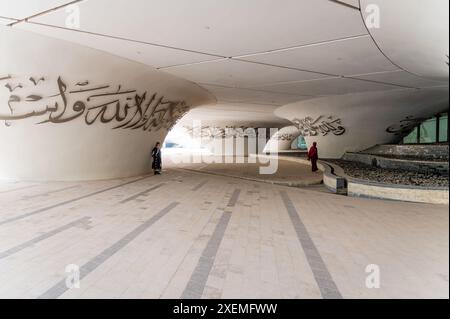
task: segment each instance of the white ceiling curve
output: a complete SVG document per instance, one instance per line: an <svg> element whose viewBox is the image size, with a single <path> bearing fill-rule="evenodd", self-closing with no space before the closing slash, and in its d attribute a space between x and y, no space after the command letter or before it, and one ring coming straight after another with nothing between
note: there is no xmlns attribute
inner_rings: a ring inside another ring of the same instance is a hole
<svg viewBox="0 0 450 319"><path fill-rule="evenodd" d="M387 0L361 0L361 5L366 8L375 7L379 10L379 27L369 27L370 34L377 45L390 60L400 68L418 76L441 81L448 81L449 77L449 4L449 0L433 0L425 2L420 0L397 1ZM370 21L371 10L362 10L362 14L365 20Z"/></svg>
<svg viewBox="0 0 450 319"><path fill-rule="evenodd" d="M0 17L0 25L7 25L14 22L16 21L11 19Z"/></svg>
<svg viewBox="0 0 450 319"><path fill-rule="evenodd" d="M435 82L416 77L401 70L390 62L379 50L368 33L361 16L358 0L230 0L222 1L200 0L92 0L75 1L64 0L0 0L0 25L13 23L13 27L85 45L152 66L161 70L197 83L214 94L222 107L237 105L244 111L254 110L256 105L274 108L293 102L316 97L369 91L390 90L439 86L443 82ZM80 13L80 29L71 29L66 26L67 13L64 5L76 3Z"/></svg>
<svg viewBox="0 0 450 319"><path fill-rule="evenodd" d="M37 1L23 0L0 0L0 16L9 18L17 20L22 20L40 13L48 11L68 4L74 2L73 0L41 0Z"/></svg>

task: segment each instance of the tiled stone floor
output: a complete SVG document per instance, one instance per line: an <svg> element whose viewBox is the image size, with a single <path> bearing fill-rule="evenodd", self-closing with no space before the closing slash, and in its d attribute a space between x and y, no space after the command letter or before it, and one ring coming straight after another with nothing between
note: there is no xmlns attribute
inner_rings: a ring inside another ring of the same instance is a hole
<svg viewBox="0 0 450 319"><path fill-rule="evenodd" d="M290 186L308 186L322 183L323 179L323 175L321 171L312 172L310 165L304 165L297 162L289 161L281 159L277 160L277 169L276 174L260 174L260 167L264 166L268 166L268 163L262 163L258 162L249 164L248 159L243 158L239 158L244 163L236 162L236 158L224 157L209 157L211 161L213 159L220 161L221 162L207 164L203 163L195 164L180 164L177 166L181 167L214 174L219 175L238 177L256 181L263 181L276 184ZM226 164L225 159L235 160L234 164ZM170 163L170 157L164 160Z"/></svg>
<svg viewBox="0 0 450 319"><path fill-rule="evenodd" d="M349 198L326 193L317 187L298 189L170 168L160 176L148 176L96 182L0 183L0 298L291 298L449 298L449 219L448 206ZM381 273L380 289L368 289L365 284L368 275L365 271L368 264L379 265ZM80 266L81 287L70 289L66 285L66 267L72 264Z"/></svg>

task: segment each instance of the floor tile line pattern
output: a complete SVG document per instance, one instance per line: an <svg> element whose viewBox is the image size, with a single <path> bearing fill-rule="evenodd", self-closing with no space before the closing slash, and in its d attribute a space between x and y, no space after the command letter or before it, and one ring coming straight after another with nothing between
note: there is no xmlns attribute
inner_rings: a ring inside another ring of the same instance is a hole
<svg viewBox="0 0 450 319"><path fill-rule="evenodd" d="M239 198L241 191L240 189L235 189L233 193L227 206L230 207L234 207L236 204Z"/></svg>
<svg viewBox="0 0 450 319"><path fill-rule="evenodd" d="M207 281L213 266L220 245L231 218L231 212L223 212L221 217L207 245L203 251L201 256L191 276L187 285L182 294L181 299L200 299L202 296L206 286Z"/></svg>
<svg viewBox="0 0 450 319"><path fill-rule="evenodd" d="M226 210L222 215L201 256L191 276L187 285L182 294L181 299L200 299L203 294L218 251L231 218L232 213ZM228 204L228 207L234 207L242 190L236 189L233 193Z"/></svg>
<svg viewBox="0 0 450 319"><path fill-rule="evenodd" d="M276 174L261 176L259 169L259 165L254 163L234 163L230 165L222 163L211 163L200 167L198 164L187 164L181 168L188 171L194 171L215 176L227 177L255 182L294 187L302 187L322 184L323 176L312 172L309 166L280 159L279 169Z"/></svg>
<svg viewBox="0 0 450 319"><path fill-rule="evenodd" d="M136 194L121 201L119 202L122 204L132 201L142 196L146 196L151 192L155 190L160 188L166 184L164 183L160 183L162 184L155 185L143 191Z"/></svg>
<svg viewBox="0 0 450 319"><path fill-rule="evenodd" d="M306 256L306 258L311 269L322 296L325 299L342 299L342 296L326 266L306 227L302 221L294 205L288 195L286 191L279 191L290 218L302 247Z"/></svg>
<svg viewBox="0 0 450 319"><path fill-rule="evenodd" d="M192 187L192 191L197 191L207 184L208 182L208 180L206 180L202 182L197 185L193 188Z"/></svg>
<svg viewBox="0 0 450 319"><path fill-rule="evenodd" d="M25 218L45 212L54 208L60 207L65 205L71 203L84 199L112 190L128 185L141 181L150 177L151 176L146 176L140 178L110 187L88 194L81 196L68 200L49 206L41 208L31 212L23 214L1 221L0 222L0 226L14 222Z"/></svg>
<svg viewBox="0 0 450 319"><path fill-rule="evenodd" d="M72 185L74 186L65 187L61 189L58 189L53 191L49 191L45 193L37 194L36 195L24 196L23 199L31 199L43 196L47 196L47 195L59 193L64 191L80 187L80 185Z"/></svg>
<svg viewBox="0 0 450 319"><path fill-rule="evenodd" d="M36 299L64 278L71 285L76 274L65 266L75 264L81 267L174 201L182 203L86 276L82 281L80 289L70 289L57 298L82 299L99 298L142 299L157 298L172 299L181 297L206 247L224 212L230 212L231 216L201 297L211 299L244 298L275 299L323 298L315 277L298 236L279 191L286 192L313 241L343 298L383 299L390 298L411 298L415 299L448 298L449 276L448 260L449 252L448 205L433 205L335 196L314 188L299 189L184 171L177 166L162 175L73 203L0 227L0 253L8 250L84 216L92 216L92 222L76 226L0 260L0 298ZM145 176L146 175L105 181L87 181L63 183L0 182L0 191L36 184L35 188L0 195L0 221L22 214ZM380 289L367 289L365 282L367 278L366 267L370 264L380 265L382 272ZM80 188L30 200L23 200L23 196L43 193L72 185L80 185ZM167 185L126 204L117 204L122 200L163 182ZM234 208L227 207L236 188L243 190ZM209 182L195 193L191 190L205 179Z"/></svg>
<svg viewBox="0 0 450 319"><path fill-rule="evenodd" d="M27 248L33 245L50 238L63 232L71 228L81 225L83 225L91 220L91 217L87 216L82 218L81 218L67 224L59 227L51 231L45 233L37 237L18 245L3 252L0 252L0 260L6 258Z"/></svg>
<svg viewBox="0 0 450 319"><path fill-rule="evenodd" d="M10 193L11 192L23 190L35 187L38 185L28 185L30 186L26 186L14 189L4 191L0 191L0 194Z"/></svg>
<svg viewBox="0 0 450 319"><path fill-rule="evenodd" d="M156 214L127 234L109 247L104 250L85 264L80 269L80 281L87 276L115 254L135 239L141 234L179 205L179 202L173 202L167 206ZM66 279L64 278L41 295L37 299L56 299L69 290L66 284Z"/></svg>

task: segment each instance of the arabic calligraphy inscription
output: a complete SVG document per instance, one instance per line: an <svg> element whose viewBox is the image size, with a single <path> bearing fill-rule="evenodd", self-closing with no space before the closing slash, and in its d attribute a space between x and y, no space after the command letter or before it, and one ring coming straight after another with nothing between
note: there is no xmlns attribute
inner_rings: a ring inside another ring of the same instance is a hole
<svg viewBox="0 0 450 319"><path fill-rule="evenodd" d="M342 125L340 118L335 118L332 116L324 117L326 116L318 116L315 120L311 117L306 117L302 119L295 119L292 121L299 130L301 136L316 136L322 133L322 136L326 136L330 133L336 136L340 136L344 134L346 130Z"/></svg>
<svg viewBox="0 0 450 319"><path fill-rule="evenodd" d="M139 92L135 90L123 89L121 85L114 89L109 85L91 86L89 81L77 82L72 88L59 76L56 85L56 94L45 96L38 94L30 94L20 95L22 89L27 87L21 83L13 83L11 76L0 78L9 82L3 86L9 90L10 95L7 103L9 110L9 115L2 111L0 105L0 120L5 121L5 126L11 126L11 122L32 118L37 118L41 120L36 124L43 124L47 123L60 124L72 121L78 118L84 118L84 122L89 125L99 122L103 124L115 123L114 129L126 129L150 131L164 129L171 129L180 118L186 114L189 108L184 101L172 101L157 93ZM45 77L30 77L29 81L33 84L33 89L46 81Z"/></svg>

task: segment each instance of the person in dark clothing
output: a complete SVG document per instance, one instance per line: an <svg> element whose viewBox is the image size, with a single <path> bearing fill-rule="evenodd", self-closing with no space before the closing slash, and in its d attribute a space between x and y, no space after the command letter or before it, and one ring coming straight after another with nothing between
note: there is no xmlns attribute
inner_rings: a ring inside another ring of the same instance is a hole
<svg viewBox="0 0 450 319"><path fill-rule="evenodd" d="M152 165L152 169L154 170L154 174L156 175L160 175L161 173L162 166L161 151L161 145L158 141L152 151L152 160L153 158Z"/></svg>
<svg viewBox="0 0 450 319"><path fill-rule="evenodd" d="M314 172L318 171L317 163L318 159L318 153L317 144L318 143L314 142L308 153L308 160L310 160L312 165L312 171Z"/></svg>

